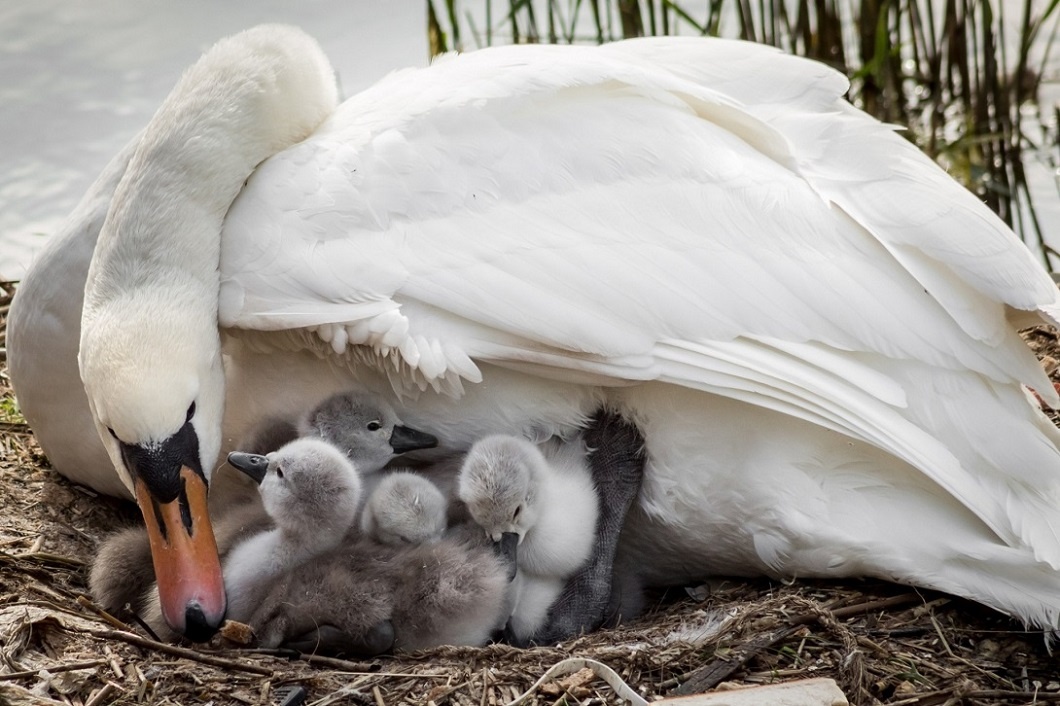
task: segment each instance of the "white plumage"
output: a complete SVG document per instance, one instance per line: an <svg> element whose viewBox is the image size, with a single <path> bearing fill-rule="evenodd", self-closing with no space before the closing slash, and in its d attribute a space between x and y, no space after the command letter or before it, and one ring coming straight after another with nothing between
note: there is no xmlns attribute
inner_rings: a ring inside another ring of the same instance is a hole
<svg viewBox="0 0 1060 706"><path fill-rule="evenodd" d="M211 238L220 240L219 319L228 357L223 445L281 405L312 404L355 378L370 388L398 393L401 417L460 449L487 433L570 434L600 403L611 403L641 427L651 458L625 547L656 582L716 573L822 576L870 575L956 592L1039 625L1056 626L1060 617L1060 435L1028 398L1024 385L1059 401L1016 327L1058 316L1058 292L1046 273L998 218L900 136L843 102L846 80L829 68L757 45L710 39L644 39L595 48L532 46L498 48L440 59L431 68L398 72L341 105L307 138L258 165L227 213L222 230L188 242L178 230L142 238L144 250L178 254ZM54 244L23 284L8 326L11 371L24 411L57 467L72 478L113 492L114 468L99 463L98 440L70 429L93 429L74 379L79 298L86 254L128 151L113 165L65 231L72 246ZM202 81L222 87L228 65L247 41L244 35L203 61ZM264 126L280 117L225 102L208 109L225 127L225 110ZM291 48L308 40L287 29L267 28L253 36ZM134 168L181 179L173 164L158 160ZM181 419L188 402L183 397L167 412L135 418ZM196 429L222 423L215 417L196 420ZM188 203L165 202L178 217ZM139 191L144 204L166 197Z"/></svg>

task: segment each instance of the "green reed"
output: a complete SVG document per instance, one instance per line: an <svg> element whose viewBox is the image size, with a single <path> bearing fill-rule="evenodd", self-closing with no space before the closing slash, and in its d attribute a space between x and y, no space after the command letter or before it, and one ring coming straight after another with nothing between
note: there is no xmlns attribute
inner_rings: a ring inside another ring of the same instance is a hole
<svg viewBox="0 0 1060 706"><path fill-rule="evenodd" d="M599 43L643 35L694 34L733 37L774 45L788 52L824 61L852 79L848 99L877 118L910 128L906 135L982 199L1029 243L1041 249L1047 266L1060 266L1060 253L1046 245L1027 182L1024 160L1030 152L1060 147L1056 132L1039 136L1026 127L1028 113L1034 125L1056 124L1060 115L1043 115L1036 101L1045 64L1057 33L1060 0L1024 0L1017 17L1008 17L998 0L656 0L427 0L432 54L509 42Z"/></svg>

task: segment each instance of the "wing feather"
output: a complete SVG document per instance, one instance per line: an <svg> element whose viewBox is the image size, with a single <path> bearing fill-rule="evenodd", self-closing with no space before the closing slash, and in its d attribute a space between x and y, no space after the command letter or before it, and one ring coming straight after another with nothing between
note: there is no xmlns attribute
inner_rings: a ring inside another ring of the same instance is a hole
<svg viewBox="0 0 1060 706"><path fill-rule="evenodd" d="M478 360L582 384L615 386L657 379L774 409L872 444L918 468L972 511L1006 542L1056 536L1047 512L1020 519L1011 498L1055 503L1054 482L1031 470L1015 470L1008 485L986 461L998 450L980 436L988 431L948 401L944 381L966 391L960 402L990 399L1030 425L1011 431L1031 446L1026 462L1056 468L1056 441L1040 426L1018 384L1060 401L1010 323L1016 312L1060 312L1057 288L1001 221L895 132L843 103L846 79L818 64L738 42L660 39L617 43L603 48L511 47L446 58L427 69L396 74L344 104L313 138L269 160L254 174L228 216L223 239L221 321L229 328L280 331L312 327L337 350L354 344L403 361L394 375L416 372L407 383L460 389L459 380L479 380ZM1060 552L1043 559L1060 566Z"/></svg>

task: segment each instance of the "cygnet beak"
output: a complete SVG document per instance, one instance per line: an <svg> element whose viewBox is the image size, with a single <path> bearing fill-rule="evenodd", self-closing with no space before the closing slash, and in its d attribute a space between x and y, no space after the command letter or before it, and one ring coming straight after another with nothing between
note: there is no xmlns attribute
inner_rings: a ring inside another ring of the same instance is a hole
<svg viewBox="0 0 1060 706"><path fill-rule="evenodd" d="M506 532L501 534L501 539L494 544L494 548L498 556L505 562L508 567L508 581L513 581L517 574L517 556L519 541L519 534L511 532Z"/></svg>
<svg viewBox="0 0 1060 706"><path fill-rule="evenodd" d="M438 444L438 439L433 435L406 426L396 425L393 430L389 442L395 454L400 454L420 449L435 448Z"/></svg>
<svg viewBox="0 0 1060 706"><path fill-rule="evenodd" d="M227 459L231 465L244 473L260 485L265 477L268 467L268 458L262 455L238 452L230 452Z"/></svg>

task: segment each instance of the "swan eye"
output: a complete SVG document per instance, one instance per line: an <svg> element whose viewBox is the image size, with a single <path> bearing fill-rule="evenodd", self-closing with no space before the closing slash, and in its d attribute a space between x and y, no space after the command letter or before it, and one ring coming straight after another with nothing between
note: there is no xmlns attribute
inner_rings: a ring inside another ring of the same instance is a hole
<svg viewBox="0 0 1060 706"><path fill-rule="evenodd" d="M278 466L275 470L277 477L281 479L284 478L284 473L282 468Z"/></svg>
<svg viewBox="0 0 1060 706"><path fill-rule="evenodd" d="M522 509L522 505L521 505L516 508L514 512L513 511L512 520L513 522L517 521L520 515Z"/></svg>
<svg viewBox="0 0 1060 706"><path fill-rule="evenodd" d="M368 423L366 428L370 431L377 431L383 427L379 421L372 421Z"/></svg>
<svg viewBox="0 0 1060 706"><path fill-rule="evenodd" d="M116 440L120 441L117 436L113 429L107 426L107 430L112 437Z"/></svg>
<svg viewBox="0 0 1060 706"><path fill-rule="evenodd" d="M186 423L190 422L194 415L196 408L194 401L189 407L187 413L186 419Z"/></svg>

